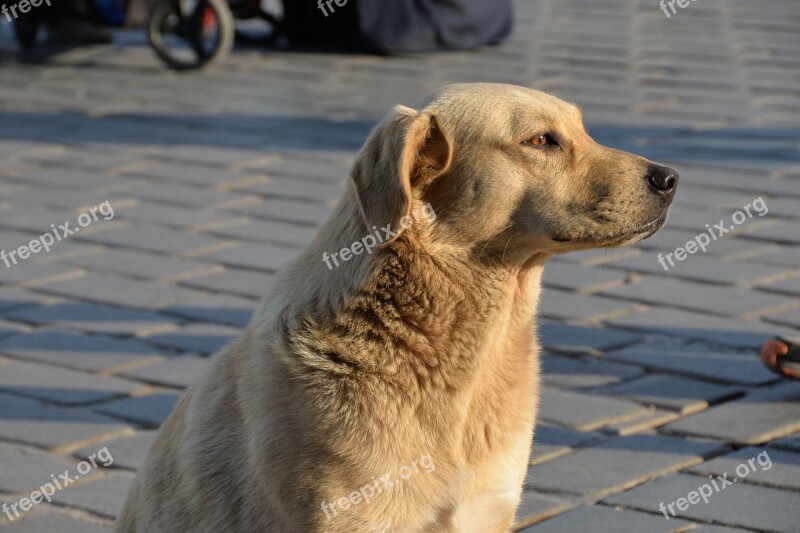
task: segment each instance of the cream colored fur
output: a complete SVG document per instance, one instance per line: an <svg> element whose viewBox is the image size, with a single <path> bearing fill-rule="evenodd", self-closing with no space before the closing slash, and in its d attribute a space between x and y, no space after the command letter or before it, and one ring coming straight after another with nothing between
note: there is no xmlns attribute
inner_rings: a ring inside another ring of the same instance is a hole
<svg viewBox="0 0 800 533"><path fill-rule="evenodd" d="M114 530L121 533L146 532L507 532L512 525L526 471L536 415L539 383L538 345L533 331L543 265L549 256L575 249L626 244L648 236L662 224L668 207L645 186L647 160L599 146L584 131L577 108L540 92L507 85L472 84L448 86L427 96L413 108L399 106L376 127L358 157L347 192L308 248L285 270L241 337L214 357L210 370L187 390L162 429L134 483ZM421 219L369 254L363 253L330 270L321 258L335 252L388 224L396 231L403 217L430 203L436 219ZM384 474L392 474L428 453L436 469L419 473L371 499L330 515L321 506L345 498ZM524 141L551 131L560 139L560 148L534 146Z"/></svg>

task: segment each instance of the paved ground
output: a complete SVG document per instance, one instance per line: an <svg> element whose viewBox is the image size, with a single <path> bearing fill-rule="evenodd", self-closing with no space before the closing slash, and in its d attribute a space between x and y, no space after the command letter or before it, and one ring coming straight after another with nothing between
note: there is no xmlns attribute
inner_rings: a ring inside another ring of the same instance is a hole
<svg viewBox="0 0 800 533"><path fill-rule="evenodd" d="M180 393L206 365L210 354L237 333L282 264L304 246L335 200L352 158L372 123L393 103L410 103L430 88L452 81L503 81L540 88L583 105L591 133L601 142L638 152L681 168L682 181L669 228L640 247L611 253L585 253L559 258L547 273L542 318L546 388L519 527L532 532L800 531L800 384L779 380L760 366L754 352L765 337L800 329L800 4L795 0L697 0L667 19L655 1L549 1L520 3L516 37L504 46L479 52L395 58L240 51L220 69L181 76L161 69L137 33L120 34L116 45L49 53L43 64L20 63L3 23L0 32L0 249L13 250L68 220L75 229L81 213L99 205L98 219L60 243L0 272L0 502L15 503L65 470L76 479L80 461L107 445L114 465L89 471L46 503L11 521L0 513L2 532L100 531L110 524L155 432ZM733 231L665 271L657 260L721 221ZM725 473L738 481L703 500L691 491ZM657 505L674 503L677 517L665 520ZM751 215L733 216L747 204Z"/></svg>

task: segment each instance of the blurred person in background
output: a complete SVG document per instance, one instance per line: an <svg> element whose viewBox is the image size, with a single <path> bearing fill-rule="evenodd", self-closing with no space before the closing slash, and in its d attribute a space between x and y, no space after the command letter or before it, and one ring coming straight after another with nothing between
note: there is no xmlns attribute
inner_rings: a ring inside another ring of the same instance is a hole
<svg viewBox="0 0 800 533"><path fill-rule="evenodd" d="M424 52L442 50L464 50L502 42L510 35L512 28L512 0L286 0L287 27L291 41L302 46L330 46L333 42L349 49L381 53Z"/></svg>

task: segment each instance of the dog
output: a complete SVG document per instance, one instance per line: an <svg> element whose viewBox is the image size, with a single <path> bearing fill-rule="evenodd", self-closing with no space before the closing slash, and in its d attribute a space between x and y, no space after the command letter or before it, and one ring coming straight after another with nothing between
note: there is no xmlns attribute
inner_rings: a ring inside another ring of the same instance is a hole
<svg viewBox="0 0 800 533"><path fill-rule="evenodd" d="M184 393L157 438L133 484L114 531L121 533L144 532L506 532L512 527L528 465L539 394L538 347L534 329L543 266L549 257L573 250L630 245L655 233L666 222L679 174L636 155L601 146L586 133L579 108L546 94L517 86L494 84L457 84L435 90L412 107L398 106L374 128L354 163L348 189L309 247L286 268L242 335L214 358L207 373ZM330 269L323 259L325 253L350 247L349 259ZM369 253L355 253L355 244L371 233L383 240ZM425 211L436 216L418 216L409 224L410 214Z"/></svg>

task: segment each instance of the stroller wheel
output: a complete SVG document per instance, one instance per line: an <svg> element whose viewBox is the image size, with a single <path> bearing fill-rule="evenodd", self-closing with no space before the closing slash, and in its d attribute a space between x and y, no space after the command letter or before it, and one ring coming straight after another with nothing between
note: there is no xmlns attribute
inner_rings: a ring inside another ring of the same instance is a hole
<svg viewBox="0 0 800 533"><path fill-rule="evenodd" d="M235 22L231 11L225 0L161 0L152 7L147 23L148 40L156 53L168 66L178 70L201 68L228 55L232 49L235 32Z"/></svg>
<svg viewBox="0 0 800 533"><path fill-rule="evenodd" d="M39 22L35 17L28 15L30 16L21 16L14 21L14 31L16 40L22 49L31 49L35 46L38 30Z"/></svg>

